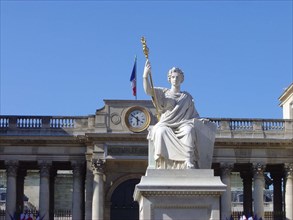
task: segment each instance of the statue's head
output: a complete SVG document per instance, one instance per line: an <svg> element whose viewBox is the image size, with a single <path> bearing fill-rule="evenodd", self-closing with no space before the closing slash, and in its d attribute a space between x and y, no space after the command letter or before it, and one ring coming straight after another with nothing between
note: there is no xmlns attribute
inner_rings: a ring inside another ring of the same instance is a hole
<svg viewBox="0 0 293 220"><path fill-rule="evenodd" d="M168 73L168 82L171 82L171 79L172 73L176 72L177 73L181 76L181 84L184 80L184 73L181 69L177 67L174 67L170 69Z"/></svg>

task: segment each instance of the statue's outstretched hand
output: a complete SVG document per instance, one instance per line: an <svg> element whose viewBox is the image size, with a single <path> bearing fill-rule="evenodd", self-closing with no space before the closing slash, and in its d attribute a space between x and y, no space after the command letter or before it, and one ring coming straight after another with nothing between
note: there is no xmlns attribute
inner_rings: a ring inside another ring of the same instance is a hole
<svg viewBox="0 0 293 220"><path fill-rule="evenodd" d="M151 74L151 66L149 60L147 60L145 64L143 76L143 78L148 78L148 75Z"/></svg>

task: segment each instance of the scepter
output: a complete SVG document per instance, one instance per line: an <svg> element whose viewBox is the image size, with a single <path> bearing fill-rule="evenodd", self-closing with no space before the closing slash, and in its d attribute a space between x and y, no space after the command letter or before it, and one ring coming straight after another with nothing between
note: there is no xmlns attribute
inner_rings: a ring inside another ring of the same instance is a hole
<svg viewBox="0 0 293 220"><path fill-rule="evenodd" d="M158 109L158 105L156 95L154 88L152 77L151 71L149 75L151 87L153 95L152 98L153 96L153 102L156 109L156 115L159 122L160 119L160 114ZM141 40L141 42L143 46L143 52L145 56L145 57L148 61L149 50L146 44L146 41L144 37L142 37Z"/></svg>

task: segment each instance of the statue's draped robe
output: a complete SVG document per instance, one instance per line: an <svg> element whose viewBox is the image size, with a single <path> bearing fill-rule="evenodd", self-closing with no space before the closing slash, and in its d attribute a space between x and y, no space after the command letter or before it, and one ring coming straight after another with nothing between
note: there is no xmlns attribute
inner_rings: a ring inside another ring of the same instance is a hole
<svg viewBox="0 0 293 220"><path fill-rule="evenodd" d="M157 107L161 115L159 122L149 130L148 138L154 147L154 158L156 161L156 168L173 168L178 169L186 168L186 161L192 162L196 168L206 168L210 169L211 167L216 129L216 124L209 122L204 123L199 117L199 115L194 106L194 102L192 97L188 92L173 93L170 89L162 88L155 88L154 90L156 95L157 103Z"/></svg>
<svg viewBox="0 0 293 220"><path fill-rule="evenodd" d="M204 124L199 118L199 115L194 106L194 102L192 97L188 92L173 93L170 89L162 88L155 88L156 97L158 106L157 107L161 114L160 120L149 132L148 139L153 142L154 148L154 159L157 161L168 161L173 163L179 162L179 167L176 165L170 165L174 168L186 168L186 161L190 161L194 162L199 160L200 153L199 146L200 143L196 126L200 123L199 128ZM213 143L205 143L210 145L214 143L215 129L207 134L208 138Z"/></svg>

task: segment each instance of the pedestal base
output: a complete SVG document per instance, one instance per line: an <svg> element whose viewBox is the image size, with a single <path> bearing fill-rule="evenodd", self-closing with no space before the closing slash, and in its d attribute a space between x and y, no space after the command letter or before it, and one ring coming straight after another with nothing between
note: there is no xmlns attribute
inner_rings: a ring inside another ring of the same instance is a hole
<svg viewBox="0 0 293 220"><path fill-rule="evenodd" d="M226 190L226 186L221 182L220 177L215 177L212 169L175 170L148 169L145 176L143 176L140 183L136 187L134 193L134 200L138 202L140 207L139 212L140 219L157 220L182 219L186 220L190 219L197 220L220 220L220 196L222 192Z"/></svg>

